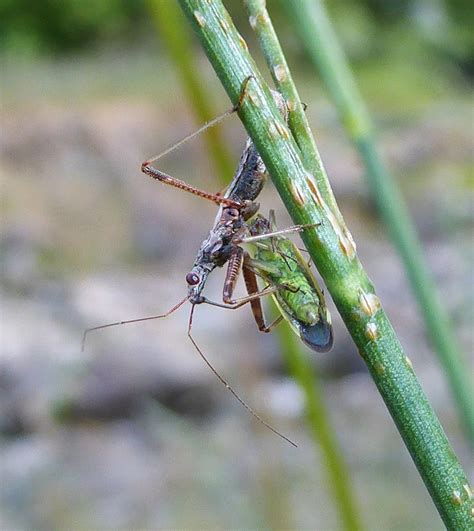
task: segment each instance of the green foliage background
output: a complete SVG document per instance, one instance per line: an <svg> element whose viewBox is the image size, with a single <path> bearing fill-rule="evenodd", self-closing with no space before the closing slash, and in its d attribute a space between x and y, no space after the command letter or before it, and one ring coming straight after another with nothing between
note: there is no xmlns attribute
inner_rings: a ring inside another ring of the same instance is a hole
<svg viewBox="0 0 474 531"><path fill-rule="evenodd" d="M64 55L74 51L87 51L99 46L136 43L143 40L143 32L149 33L152 39L153 29L148 14L146 2L142 0L45 0L38 2L27 0L0 0L0 44L8 54L22 52L28 55L49 54ZM344 29L343 36L351 40L358 32L358 26L364 26L371 31L365 34L366 43L350 48L354 56L370 57L372 51L378 51L394 37L406 32L410 33L413 39L420 39L435 49L440 56L446 55L455 60L465 73L470 75L474 74L474 57L473 53L474 37L472 30L474 23L474 12L470 0L419 0L415 1L375 0L335 0L329 3L331 14ZM284 22L284 15L278 1L270 0L268 5L277 21ZM236 12L238 23L240 1L233 0L227 3L229 9Z"/></svg>

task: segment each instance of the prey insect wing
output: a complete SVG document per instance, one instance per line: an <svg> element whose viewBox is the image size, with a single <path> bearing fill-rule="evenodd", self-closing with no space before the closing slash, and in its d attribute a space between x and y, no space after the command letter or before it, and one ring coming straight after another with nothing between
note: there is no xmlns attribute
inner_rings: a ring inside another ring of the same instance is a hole
<svg viewBox="0 0 474 531"><path fill-rule="evenodd" d="M314 275L295 244L282 235L288 231L274 231L273 214L271 211L270 221L259 215L250 223L249 230L253 237L247 240L255 242L253 258L250 263L255 270L270 286L277 285L283 286L272 294L274 300L281 313L306 345L318 352L327 352L332 347L333 339L331 318L325 302L324 295Z"/></svg>

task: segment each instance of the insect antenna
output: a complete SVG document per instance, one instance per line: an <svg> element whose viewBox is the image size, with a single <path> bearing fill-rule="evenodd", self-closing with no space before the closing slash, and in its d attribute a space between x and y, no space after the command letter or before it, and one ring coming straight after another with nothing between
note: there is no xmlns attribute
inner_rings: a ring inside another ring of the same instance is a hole
<svg viewBox="0 0 474 531"><path fill-rule="evenodd" d="M84 351L87 337L90 332L115 326L145 321L157 319L164 318L168 316L181 307L189 298L189 296L187 296L165 313L163 314L133 319L116 322L109 323L94 327L89 328L84 331L81 344L81 351Z"/></svg>
<svg viewBox="0 0 474 531"><path fill-rule="evenodd" d="M250 75L243 82L239 99L236 105L235 105L218 116L202 125L199 129L188 135L158 155L151 158L146 161L146 164L150 164L170 153L186 142L197 136L207 129L212 127L222 121L227 117L238 111L241 106L247 92L247 87L251 79L255 79L254 75Z"/></svg>
<svg viewBox="0 0 474 531"><path fill-rule="evenodd" d="M223 120L228 116L236 112L237 108L236 106L231 109L229 109L220 115L213 119L207 122L203 125L197 130L181 139L181 140L174 144L158 155L151 158L146 161L147 164L151 164L161 158L173 151L183 144L202 133L202 132L211 127L212 127Z"/></svg>
<svg viewBox="0 0 474 531"><path fill-rule="evenodd" d="M192 306L189 319L188 330L188 337L203 360L209 368L219 380L227 389L251 415L272 432L292 445L297 448L297 444L279 432L265 421L245 402L219 373L213 366L201 350L192 336L191 332L193 316L195 305Z"/></svg>

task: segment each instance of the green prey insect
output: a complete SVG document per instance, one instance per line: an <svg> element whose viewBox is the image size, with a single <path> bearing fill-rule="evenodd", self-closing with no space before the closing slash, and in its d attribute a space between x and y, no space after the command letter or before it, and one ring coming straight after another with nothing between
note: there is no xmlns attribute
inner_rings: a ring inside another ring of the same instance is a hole
<svg viewBox="0 0 474 531"><path fill-rule="evenodd" d="M282 235L282 230L277 234L274 211L271 209L268 220L259 213L247 224L251 237L245 238L244 243L252 243L253 250L252 257L247 262L246 267L251 269L254 273L265 281L268 287L282 286L271 294L282 315L270 326L266 326L260 299L254 299L250 301L253 313L260 330L268 331L284 318L288 321L293 329L308 347L318 352L326 352L331 349L333 342L333 337L330 314L326 305L324 295L313 273L297 247L291 240ZM248 285L248 274L245 278L249 293L258 291L258 285Z"/></svg>

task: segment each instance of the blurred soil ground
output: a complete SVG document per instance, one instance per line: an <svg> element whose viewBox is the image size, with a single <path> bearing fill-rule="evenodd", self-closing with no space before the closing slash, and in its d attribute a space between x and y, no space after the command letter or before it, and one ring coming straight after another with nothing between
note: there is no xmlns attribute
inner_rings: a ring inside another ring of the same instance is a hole
<svg viewBox="0 0 474 531"><path fill-rule="evenodd" d="M3 199L1 237L2 276L0 390L0 427L2 434L2 467L3 529L57 529L270 528L282 523L298 529L333 529L337 527L323 467L305 431L300 393L286 375L275 337L258 334L248 309L232 312L200 307L194 323L195 337L216 366L255 409L300 445L296 451L256 425L201 363L186 337L187 309L165 320L120 327L91 335L84 354L79 348L83 328L101 323L161 313L185 294L184 277L215 216L213 205L146 179L139 171L140 163L196 128L168 67L143 54L129 57L91 57L80 60L4 66L0 145ZM472 110L467 98L442 93L401 112L387 101L374 101L383 151L401 184L423 239L426 257L465 350L472 347L472 267L472 186L468 182L472 153ZM310 354L323 377L328 409L350 468L356 494L369 529L441 529L440 520L382 403L333 307L336 346L326 357ZM332 107L320 91L314 91L303 73L302 90L316 137L342 211L358 245L358 250L420 379L461 460L467 467L469 456L446 384L427 341L401 265L386 237L368 194L359 161L340 130ZM199 139L159 162L167 172L210 190L220 189ZM245 136L236 118L226 121L225 132L237 161ZM290 223L271 184L261 197L262 209L276 208L280 228ZM228 106L215 80L211 88L217 114ZM218 300L223 277L220 272L209 283L208 296Z"/></svg>

